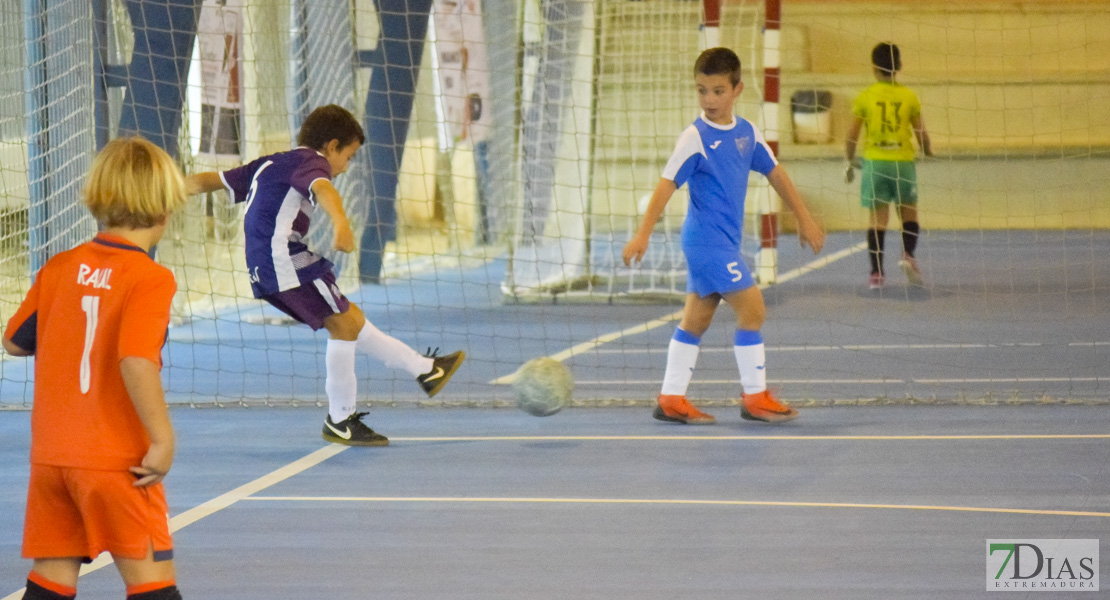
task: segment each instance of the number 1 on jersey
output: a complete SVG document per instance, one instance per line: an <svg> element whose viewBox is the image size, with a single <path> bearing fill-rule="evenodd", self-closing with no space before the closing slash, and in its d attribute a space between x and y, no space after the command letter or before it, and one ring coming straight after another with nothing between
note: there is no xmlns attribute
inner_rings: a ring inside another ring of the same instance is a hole
<svg viewBox="0 0 1110 600"><path fill-rule="evenodd" d="M81 358L79 375L80 387L82 394L87 393L91 386L91 374L90 357L96 331L100 298L96 296L83 296L81 300L82 309L86 315L85 343Z"/></svg>

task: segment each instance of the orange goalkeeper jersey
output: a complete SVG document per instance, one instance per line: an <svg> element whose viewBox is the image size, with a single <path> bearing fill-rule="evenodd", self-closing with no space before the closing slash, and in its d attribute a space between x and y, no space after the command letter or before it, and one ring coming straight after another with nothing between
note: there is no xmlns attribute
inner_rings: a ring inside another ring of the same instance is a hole
<svg viewBox="0 0 1110 600"><path fill-rule="evenodd" d="M24 301L10 321L4 335L16 345L35 352L35 380L32 419L31 463L92 469L117 470L139 465L151 443L125 389L119 363L124 357L141 357L161 365L161 350L167 337L171 303L176 287L172 272L154 262L144 250L121 238L101 233L89 242L55 256L43 266Z"/></svg>

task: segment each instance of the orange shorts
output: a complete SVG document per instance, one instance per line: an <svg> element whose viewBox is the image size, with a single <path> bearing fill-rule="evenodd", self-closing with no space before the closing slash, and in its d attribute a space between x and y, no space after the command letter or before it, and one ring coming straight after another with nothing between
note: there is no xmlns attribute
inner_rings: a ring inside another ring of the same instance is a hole
<svg viewBox="0 0 1110 600"><path fill-rule="evenodd" d="M153 548L155 561L171 559L173 546L169 531L168 508L162 483L141 489L134 487L135 476L125 471L104 471L31 464L22 553L23 558L96 557L106 550L114 556L139 560L145 558Z"/></svg>

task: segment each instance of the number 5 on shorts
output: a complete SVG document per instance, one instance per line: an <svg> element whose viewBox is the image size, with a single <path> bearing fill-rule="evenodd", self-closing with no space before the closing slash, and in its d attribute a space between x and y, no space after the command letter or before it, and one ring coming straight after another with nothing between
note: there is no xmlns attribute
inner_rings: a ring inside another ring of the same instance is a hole
<svg viewBox="0 0 1110 600"><path fill-rule="evenodd" d="M726 267L731 274L735 275L731 281L735 282L740 281L743 277L743 273L737 269L738 264L737 260L726 265Z"/></svg>
<svg viewBox="0 0 1110 600"><path fill-rule="evenodd" d="M91 375L90 356L96 331L99 305L99 296L83 296L81 300L82 309L86 314L85 343L81 358L79 376L81 393L85 394L89 391Z"/></svg>

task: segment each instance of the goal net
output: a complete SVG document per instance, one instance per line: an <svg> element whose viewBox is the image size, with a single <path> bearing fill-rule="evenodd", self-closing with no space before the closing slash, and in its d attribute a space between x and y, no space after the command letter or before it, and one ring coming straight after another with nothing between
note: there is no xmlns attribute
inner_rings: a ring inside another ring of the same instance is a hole
<svg viewBox="0 0 1110 600"><path fill-rule="evenodd" d="M706 46L705 11L701 3L684 1L620 2L546 4L547 12L539 14L539 2L525 3L524 54L521 133L522 197L520 222L503 291L514 301L570 300L639 301L672 298L680 301L685 292L685 264L678 237L686 206L685 187L677 193L656 228L651 245L641 264L626 268L621 257L622 248L639 226L646 205L680 133L700 113L692 84L692 62ZM734 49L741 57L748 89L736 106L737 112L761 126L763 1L729 2L721 9L719 43ZM753 262L760 240L753 210L744 255ZM765 194L754 181L752 195Z"/></svg>
<svg viewBox="0 0 1110 600"><path fill-rule="evenodd" d="M511 405L510 375L528 358L549 355L572 367L578 404L642 404L654 401L686 291L686 264L679 241L689 197L683 188L671 200L641 264L626 268L621 257L679 135L701 112L693 84L693 61L708 42L730 47L742 58L744 87L735 112L778 140L778 158L829 238L820 256L798 248L792 214L780 211L763 177L751 177L741 257L762 275L769 382L795 403L1108 401L1110 249L1110 13L1096 0L954 3L737 0L299 0L0 0L0 301L4 327L46 259L93 236L97 226L81 206L80 186L98 145L117 135L143 134L168 148L187 173L223 169L293 146L299 124L313 107L334 102L362 121L368 138L346 174L336 179L360 247L352 254L331 252L331 223L318 212L308 243L337 264L340 286L380 329L416 348L467 349L467 363L435 404ZM325 339L253 297L245 271L241 210L221 192L194 199L172 221L155 257L174 271L178 285L163 374L170 400L194 405L323 404ZM899 44L904 62L897 81L916 92L937 157L916 160L920 231L916 252L926 285L909 286L897 267L903 251L902 212L891 209L885 236L885 286L869 288L868 213L861 205L859 181L844 182L844 150L855 97L874 81L869 51L882 40ZM732 346L734 315L723 305L704 339L690 395L706 405L732 403L741 391ZM407 376L360 358L360 403L428 403ZM35 362L4 356L0 361L0 408L30 406Z"/></svg>

